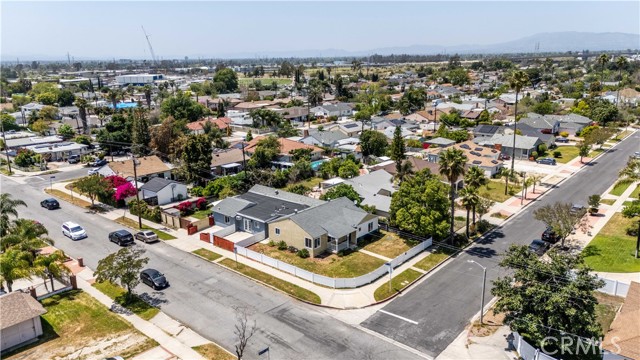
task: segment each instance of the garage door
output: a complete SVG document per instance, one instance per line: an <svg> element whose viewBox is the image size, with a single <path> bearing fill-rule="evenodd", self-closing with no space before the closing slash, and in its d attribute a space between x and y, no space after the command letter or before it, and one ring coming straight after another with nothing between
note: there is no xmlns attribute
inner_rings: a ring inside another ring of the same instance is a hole
<svg viewBox="0 0 640 360"><path fill-rule="evenodd" d="M32 339L36 337L35 330L32 319L5 329L1 331L1 346L2 350L6 349Z"/></svg>

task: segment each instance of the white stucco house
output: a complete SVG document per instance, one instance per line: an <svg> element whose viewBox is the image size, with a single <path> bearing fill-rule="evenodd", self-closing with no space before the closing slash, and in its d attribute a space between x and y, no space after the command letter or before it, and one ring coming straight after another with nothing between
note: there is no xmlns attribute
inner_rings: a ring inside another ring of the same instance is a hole
<svg viewBox="0 0 640 360"><path fill-rule="evenodd" d="M46 313L46 309L35 299L29 294L18 291L0 296L0 351L4 351L10 348L16 347L22 344L32 341L43 334L41 320L40 316Z"/></svg>
<svg viewBox="0 0 640 360"><path fill-rule="evenodd" d="M188 198L187 189L186 185L175 181L156 177L151 179L146 183L140 187L141 196L143 200L159 205L162 205L177 201L183 200Z"/></svg>

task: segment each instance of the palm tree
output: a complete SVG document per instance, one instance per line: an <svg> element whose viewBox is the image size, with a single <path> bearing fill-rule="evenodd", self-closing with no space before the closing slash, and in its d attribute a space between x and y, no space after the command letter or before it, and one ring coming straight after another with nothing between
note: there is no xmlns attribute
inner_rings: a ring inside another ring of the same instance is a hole
<svg viewBox="0 0 640 360"><path fill-rule="evenodd" d="M70 272L68 268L62 264L67 257L60 249L50 254L38 256L34 263L34 274L50 279L51 291L55 291L53 279Z"/></svg>
<svg viewBox="0 0 640 360"><path fill-rule="evenodd" d="M466 187L469 187L475 189L476 195L479 188L487 184L488 180L485 175L484 170L483 170L477 166L473 166L468 169L465 175L464 179ZM473 204L473 223L475 226L476 218L476 204Z"/></svg>
<svg viewBox="0 0 640 360"><path fill-rule="evenodd" d="M400 170L396 173L395 177L398 181L399 185L401 183L415 173L413 169L413 167L412 163L407 160L405 160L401 165L398 170Z"/></svg>
<svg viewBox="0 0 640 360"><path fill-rule="evenodd" d="M143 88L147 105L148 109L152 108L151 107L151 101L152 89L150 85L148 84L146 84Z"/></svg>
<svg viewBox="0 0 640 360"><path fill-rule="evenodd" d="M79 98L74 103L77 108L78 106L78 113L80 118L82 122L83 134L88 134L87 110L87 102L84 98Z"/></svg>
<svg viewBox="0 0 640 360"><path fill-rule="evenodd" d="M13 223L15 224L7 235L2 238L0 249L1 250L5 251L10 248L17 248L23 251L31 252L35 257L35 250L41 246L43 242L53 246L53 240L42 236L48 234L47 229L42 224L29 219L18 219Z"/></svg>
<svg viewBox="0 0 640 360"><path fill-rule="evenodd" d="M618 87L618 89L616 99L616 105L620 104L619 103L620 88L622 87L622 70L627 66L628 62L627 58L621 55L616 60L616 65L619 71L620 83Z"/></svg>
<svg viewBox="0 0 640 360"><path fill-rule="evenodd" d="M601 68L601 83L604 82L604 70L606 65L610 60L610 58L608 54L604 53L597 58L597 63L600 64Z"/></svg>
<svg viewBox="0 0 640 360"><path fill-rule="evenodd" d="M0 196L0 236L4 237L8 232L10 224L10 216L18 217L17 206L27 206L23 200L17 199L15 200L11 198L12 195L8 193L2 193Z"/></svg>
<svg viewBox="0 0 640 360"><path fill-rule="evenodd" d="M462 150L454 148L450 148L441 152L439 159L439 170L440 174L446 177L450 184L451 217L450 228L450 233L451 239L453 242L454 232L454 217L455 208L454 210L455 190L456 192L455 186L457 181L460 176L464 175L467 158Z"/></svg>
<svg viewBox="0 0 640 360"><path fill-rule="evenodd" d="M508 191L509 178L514 174L507 168L501 168L499 172L497 173L501 176L504 177L505 181L505 190L504 194L507 195Z"/></svg>
<svg viewBox="0 0 640 360"><path fill-rule="evenodd" d="M522 89L529 84L529 79L528 75L524 71L518 70L511 74L509 80L509 84L511 88L515 90L516 96L515 100L514 119L514 127L513 142L512 155L511 172L514 172L516 143L517 117L518 95Z"/></svg>
<svg viewBox="0 0 640 360"><path fill-rule="evenodd" d="M628 161L626 166L619 173L619 177L618 184L629 183L640 181L640 159L633 158Z"/></svg>
<svg viewBox="0 0 640 360"><path fill-rule="evenodd" d="M31 276L31 272L29 268L29 253L16 249L10 249L0 256L0 271L1 281L7 283L8 292L12 292L12 285L17 280Z"/></svg>
<svg viewBox="0 0 640 360"><path fill-rule="evenodd" d="M542 175L538 174L534 174L530 175L529 179L531 179L531 183L533 186L532 192L535 194L535 188L537 184L539 184L543 177Z"/></svg>
<svg viewBox="0 0 640 360"><path fill-rule="evenodd" d="M111 100L114 112L117 109L116 104L117 106L117 102L119 95L120 91L117 89L109 89L107 93L108 98Z"/></svg>
<svg viewBox="0 0 640 360"><path fill-rule="evenodd" d="M469 239L469 217L471 209L478 205L479 201L479 197L477 193L477 188L469 187L468 186L460 190L459 194L462 204L465 208L467 213L466 214L466 235ZM475 213L474 215L474 224L475 222Z"/></svg>
<svg viewBox="0 0 640 360"><path fill-rule="evenodd" d="M307 101L311 107L315 107L322 102L323 98L322 89L318 86L314 86L308 89L308 97Z"/></svg>

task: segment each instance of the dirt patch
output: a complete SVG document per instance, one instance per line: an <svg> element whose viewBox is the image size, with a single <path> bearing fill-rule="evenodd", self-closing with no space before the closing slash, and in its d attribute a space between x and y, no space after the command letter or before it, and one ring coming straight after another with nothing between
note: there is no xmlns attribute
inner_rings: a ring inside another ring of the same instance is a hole
<svg viewBox="0 0 640 360"><path fill-rule="evenodd" d="M495 314L493 310L489 310L484 316L482 326L479 321L474 322L469 330L468 337L484 337L489 336L493 334L503 325L504 319L504 314Z"/></svg>

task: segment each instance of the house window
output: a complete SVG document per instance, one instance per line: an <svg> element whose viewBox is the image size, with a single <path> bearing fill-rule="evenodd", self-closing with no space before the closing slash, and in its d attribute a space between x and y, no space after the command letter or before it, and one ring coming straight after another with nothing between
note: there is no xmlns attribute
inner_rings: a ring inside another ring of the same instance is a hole
<svg viewBox="0 0 640 360"><path fill-rule="evenodd" d="M224 223L228 224L229 222L230 224L230 220L229 216L224 216Z"/></svg>
<svg viewBox="0 0 640 360"><path fill-rule="evenodd" d="M314 248L318 248L320 245L320 238L316 238L315 240L314 238Z"/></svg>
<svg viewBox="0 0 640 360"><path fill-rule="evenodd" d="M305 239L305 247L308 248L312 248L312 239L306 238Z"/></svg>
<svg viewBox="0 0 640 360"><path fill-rule="evenodd" d="M373 222L370 222L368 225L368 232L371 232L373 229Z"/></svg>
<svg viewBox="0 0 640 360"><path fill-rule="evenodd" d="M279 228L275 228L275 233L276 235L280 235L280 229Z"/></svg>

